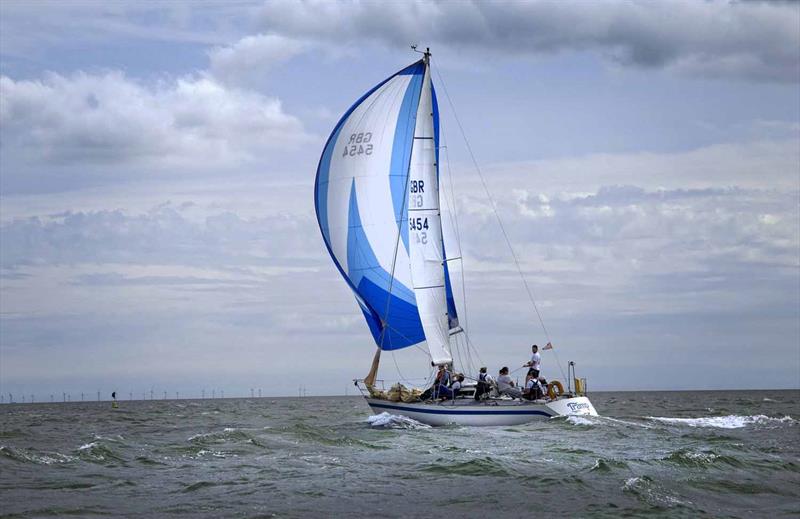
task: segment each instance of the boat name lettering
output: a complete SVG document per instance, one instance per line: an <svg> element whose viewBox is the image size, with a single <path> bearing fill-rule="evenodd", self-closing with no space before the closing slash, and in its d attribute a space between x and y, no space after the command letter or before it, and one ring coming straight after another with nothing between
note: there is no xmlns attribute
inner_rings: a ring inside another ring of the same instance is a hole
<svg viewBox="0 0 800 519"><path fill-rule="evenodd" d="M572 402L566 404L570 409L570 410L574 412L580 410L589 410L589 404L585 403L576 403Z"/></svg>
<svg viewBox="0 0 800 519"><path fill-rule="evenodd" d="M342 157L362 155L371 155L373 150L373 146L370 142L372 137L372 132L362 132L351 134L349 143L344 148Z"/></svg>

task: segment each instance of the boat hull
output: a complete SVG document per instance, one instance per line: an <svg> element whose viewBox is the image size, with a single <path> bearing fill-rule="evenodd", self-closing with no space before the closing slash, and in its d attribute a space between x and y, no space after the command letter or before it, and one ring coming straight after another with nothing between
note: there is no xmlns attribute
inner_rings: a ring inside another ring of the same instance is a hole
<svg viewBox="0 0 800 519"><path fill-rule="evenodd" d="M517 425L558 416L577 415L597 415L596 411L587 397L564 398L549 402L535 402L503 400L495 400L478 403L468 400L447 401L440 403L417 402L413 403L394 402L371 398L366 398L368 404L375 413L387 412L391 414L401 415L429 425L438 426L452 424L471 426L504 426Z"/></svg>

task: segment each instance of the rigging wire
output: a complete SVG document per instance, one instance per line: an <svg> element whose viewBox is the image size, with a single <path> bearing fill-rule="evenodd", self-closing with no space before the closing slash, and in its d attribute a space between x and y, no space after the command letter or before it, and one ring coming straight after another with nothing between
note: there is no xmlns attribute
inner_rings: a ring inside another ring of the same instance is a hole
<svg viewBox="0 0 800 519"><path fill-rule="evenodd" d="M530 301L548 342L552 345L551 339L535 300L533 292L526 279L523 272L518 258L509 238L506 230L497 210L496 202L492 196L466 135L444 81L444 80L437 66L436 72L444 91L456 122L466 146L468 152L491 206L514 262ZM553 350L557 364L561 373L565 380L567 379L554 348Z"/></svg>
<svg viewBox="0 0 800 519"><path fill-rule="evenodd" d="M444 159L446 164L447 172L448 185L450 192L450 200L452 204L446 204L453 209L449 214L452 227L455 232L458 249L458 257L460 265L461 289L463 313L463 325L461 326L465 344L467 357L470 371L474 371L475 367L472 357L472 350L482 365L483 363L477 348L471 343L468 333L468 310L467 305L464 258L458 215L458 208L455 195L455 179L450 166L449 153L449 148L447 142L446 134L440 131L444 144L438 148L444 151ZM458 335L456 335L454 340L458 341ZM448 203L446 197L444 202Z"/></svg>

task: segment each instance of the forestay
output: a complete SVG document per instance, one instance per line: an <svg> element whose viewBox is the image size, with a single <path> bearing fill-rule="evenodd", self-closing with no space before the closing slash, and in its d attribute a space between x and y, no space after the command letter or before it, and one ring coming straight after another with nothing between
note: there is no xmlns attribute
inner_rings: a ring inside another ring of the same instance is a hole
<svg viewBox="0 0 800 519"><path fill-rule="evenodd" d="M347 111L335 127L325 147L318 166L315 188L316 213L323 238L334 262L353 291L376 343L382 350L395 350L427 341L432 360L436 364L451 362L448 342L449 330L458 324L445 258L439 210L438 183L438 110L426 60L420 60L383 81L368 92Z"/></svg>

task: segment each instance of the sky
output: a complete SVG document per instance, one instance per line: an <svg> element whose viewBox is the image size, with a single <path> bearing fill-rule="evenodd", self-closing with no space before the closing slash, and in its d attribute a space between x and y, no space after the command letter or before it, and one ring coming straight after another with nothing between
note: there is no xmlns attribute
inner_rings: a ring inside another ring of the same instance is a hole
<svg viewBox="0 0 800 519"><path fill-rule="evenodd" d="M314 216L313 183L320 152L339 116L370 87L419 58L408 46L430 47L442 114L444 211L458 220L462 264L453 268L459 310L481 362L492 370L527 362L531 344L547 342L491 209L493 199L556 350L543 354L543 375L563 379L558 366L572 359L591 390L798 388L800 380L800 4L792 2L431 2L206 2L1 1L0 13L0 393L49 400L49 395L106 393L199 396L203 389L235 397L261 388L264 395L353 393L351 380L366 375L375 347L355 301L327 254ZM412 348L384 355L379 376L389 382L428 376L426 357ZM465 143L470 145L490 192L484 190Z"/></svg>

